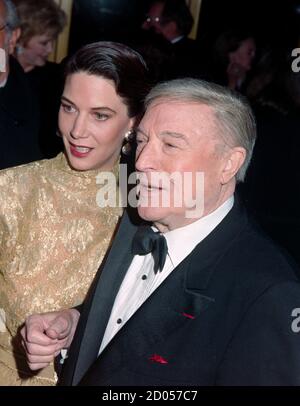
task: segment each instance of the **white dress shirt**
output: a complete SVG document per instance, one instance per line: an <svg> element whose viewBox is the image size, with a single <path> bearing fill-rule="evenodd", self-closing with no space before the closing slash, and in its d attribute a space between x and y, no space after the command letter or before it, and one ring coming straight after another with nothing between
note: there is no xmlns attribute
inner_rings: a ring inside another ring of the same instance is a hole
<svg viewBox="0 0 300 406"><path fill-rule="evenodd" d="M125 276L115 300L112 310L101 345L99 355L115 335L138 309L181 262L185 259L202 240L210 234L213 230L224 218L229 212L233 206L234 202L234 197L232 196L212 213L186 226L164 233L168 247L168 253L164 267L161 272L154 273L154 262L152 254L142 255L135 255ZM153 227L156 232L157 230Z"/></svg>

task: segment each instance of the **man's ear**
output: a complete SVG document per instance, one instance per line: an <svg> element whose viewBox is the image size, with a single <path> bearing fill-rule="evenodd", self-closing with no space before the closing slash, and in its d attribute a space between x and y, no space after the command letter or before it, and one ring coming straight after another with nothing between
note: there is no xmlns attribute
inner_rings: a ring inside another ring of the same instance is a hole
<svg viewBox="0 0 300 406"><path fill-rule="evenodd" d="M243 164L246 158L246 151L244 148L240 147L234 147L229 150L225 156L224 159L225 162L221 178L221 182L223 185L228 183L236 174Z"/></svg>
<svg viewBox="0 0 300 406"><path fill-rule="evenodd" d="M15 31L14 29L9 40L9 46L8 51L9 49L9 53L11 56L14 52L17 42L20 37L21 33L21 29L20 28L16 28Z"/></svg>

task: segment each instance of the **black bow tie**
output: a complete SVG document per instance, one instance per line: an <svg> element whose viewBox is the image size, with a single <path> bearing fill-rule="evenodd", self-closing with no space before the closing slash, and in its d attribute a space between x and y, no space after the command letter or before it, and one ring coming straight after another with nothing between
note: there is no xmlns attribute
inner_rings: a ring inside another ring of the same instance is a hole
<svg viewBox="0 0 300 406"><path fill-rule="evenodd" d="M140 226L137 231L133 239L132 246L132 253L135 255L145 255L151 252L154 260L154 270L155 274L163 269L165 263L168 250L167 243L165 237L158 232L154 232L150 226Z"/></svg>

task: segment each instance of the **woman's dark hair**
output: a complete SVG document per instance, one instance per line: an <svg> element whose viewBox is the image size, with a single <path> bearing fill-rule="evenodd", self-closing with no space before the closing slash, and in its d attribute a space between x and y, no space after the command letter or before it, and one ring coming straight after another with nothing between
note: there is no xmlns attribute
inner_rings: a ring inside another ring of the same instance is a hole
<svg viewBox="0 0 300 406"><path fill-rule="evenodd" d="M89 44L84 46L75 53L67 62L65 70L65 76L80 72L84 72L91 75L99 76L114 82L115 86L116 92L123 100L128 109L128 113L129 117L140 116L143 112L143 105L144 99L149 90L148 75L148 70L146 64L141 56L135 51L125 45L113 42L103 42Z"/></svg>

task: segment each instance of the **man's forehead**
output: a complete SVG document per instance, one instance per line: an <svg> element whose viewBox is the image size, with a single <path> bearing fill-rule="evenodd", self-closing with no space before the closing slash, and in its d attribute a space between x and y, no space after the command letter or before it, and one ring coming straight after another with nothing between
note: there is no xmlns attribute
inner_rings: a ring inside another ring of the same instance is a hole
<svg viewBox="0 0 300 406"><path fill-rule="evenodd" d="M174 121L180 120L182 122L186 122L185 118L196 119L201 119L205 115L208 119L214 117L214 111L212 107L203 103L195 101L186 101L162 99L155 101L148 107L144 116L145 119L153 117L161 117L163 121L166 118L170 116L174 119Z"/></svg>
<svg viewBox="0 0 300 406"><path fill-rule="evenodd" d="M157 135L161 134L174 133L182 134L187 138L191 138L195 140L214 137L218 131L215 120L214 112L211 106L193 101L182 102L166 100L162 102L154 103L148 107L145 115L140 124L139 129L142 132L149 135L154 131Z"/></svg>

